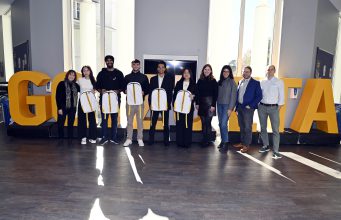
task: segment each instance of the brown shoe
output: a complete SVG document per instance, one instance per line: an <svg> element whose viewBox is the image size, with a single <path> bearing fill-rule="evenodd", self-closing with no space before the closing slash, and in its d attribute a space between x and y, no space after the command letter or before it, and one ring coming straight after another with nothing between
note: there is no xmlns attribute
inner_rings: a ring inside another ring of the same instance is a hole
<svg viewBox="0 0 341 220"><path fill-rule="evenodd" d="M241 150L242 153L246 153L248 151L249 147L245 146L243 146L243 148Z"/></svg>
<svg viewBox="0 0 341 220"><path fill-rule="evenodd" d="M233 145L235 148L243 148L245 146L241 143L240 143Z"/></svg>

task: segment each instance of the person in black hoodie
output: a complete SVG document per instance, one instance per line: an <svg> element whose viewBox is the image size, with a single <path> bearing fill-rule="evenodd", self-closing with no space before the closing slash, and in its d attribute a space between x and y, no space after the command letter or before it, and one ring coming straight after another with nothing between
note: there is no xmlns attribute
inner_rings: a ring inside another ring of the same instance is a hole
<svg viewBox="0 0 341 220"><path fill-rule="evenodd" d="M186 118L186 114L181 113L177 113L179 116L176 121L176 142L179 147L184 147L186 148L190 146L192 141L192 130L193 122L194 102L194 98L197 91L196 90L196 85L194 81L192 79L192 73L190 69L185 68L182 73L182 77L177 83L174 90L173 101L173 106L176 99L177 93L181 90L189 91L191 93L191 97L192 101L190 113L188 113Z"/></svg>
<svg viewBox="0 0 341 220"><path fill-rule="evenodd" d="M100 105L102 111L102 94L107 91L115 91L117 94L119 103L120 105L120 94L124 89L124 77L122 72L114 67L114 57L110 55L105 56L105 61L107 68L104 68L98 73L97 78L96 88L100 93ZM102 121L101 125L102 129L102 138L99 144L103 145L109 141L115 144L118 144L117 135L118 113L114 113L110 114L111 122L111 128L112 130L111 135L108 131L108 119L102 112L101 117L102 115Z"/></svg>
<svg viewBox="0 0 341 220"><path fill-rule="evenodd" d="M131 105L129 106L127 102L127 138L123 146L126 147L132 144L133 128L133 120L135 115L136 115L137 127L138 132L137 133L137 138L138 144L140 147L144 146L143 139L143 117L142 115L144 111L144 103L140 105ZM140 84L142 88L143 97L143 101L148 92L149 92L149 82L148 77L144 74L140 72L140 61L136 59L131 62L132 68L132 72L129 74L125 76L125 93L127 89L127 85L132 82L136 82ZM139 115L139 111L141 111L140 113ZM139 116L141 115L142 117Z"/></svg>
<svg viewBox="0 0 341 220"><path fill-rule="evenodd" d="M175 76L168 73L167 74L166 68L166 64L163 60L158 63L157 70L158 74L150 79L150 94L152 93L154 89L158 88L162 88L166 90L167 96L168 109L164 113L164 129L163 133L164 139L164 145L167 146L169 145L169 111L171 107L173 91L175 82ZM148 144L151 145L154 143L154 139L155 129L159 114L163 114L162 113L161 111L153 111L152 117L151 121L152 120L149 132L149 139ZM151 108L151 95L149 95L148 98L149 105Z"/></svg>
<svg viewBox="0 0 341 220"><path fill-rule="evenodd" d="M78 93L80 89L79 85L76 83L77 79L77 73L73 70L69 70L66 74L64 80L59 83L56 90L56 100L58 111L58 116L57 121L59 138L64 138L64 126L67 115L68 119L68 126L67 128L68 138L73 138L73 126L74 122L78 98Z"/></svg>
<svg viewBox="0 0 341 220"><path fill-rule="evenodd" d="M200 78L197 83L197 87L196 106L198 110L198 114L200 117L202 125L202 131L203 135L202 144L203 147L208 146L212 140L212 128L211 123L212 119L216 114L216 104L218 93L218 84L213 75L212 68L210 64L206 64L203 68L201 73Z"/></svg>

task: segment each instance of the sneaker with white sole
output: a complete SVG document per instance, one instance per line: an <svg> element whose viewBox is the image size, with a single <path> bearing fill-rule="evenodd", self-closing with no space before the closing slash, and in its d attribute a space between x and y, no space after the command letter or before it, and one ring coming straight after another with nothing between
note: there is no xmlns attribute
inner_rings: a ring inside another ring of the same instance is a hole
<svg viewBox="0 0 341 220"><path fill-rule="evenodd" d="M144 143L142 139L138 139L138 145L141 147L145 146L144 145Z"/></svg>
<svg viewBox="0 0 341 220"><path fill-rule="evenodd" d="M126 139L126 140L123 145L125 147L127 147L132 144L132 140L130 139Z"/></svg>
<svg viewBox="0 0 341 220"><path fill-rule="evenodd" d="M259 151L259 153L262 153L270 151L270 148L267 146L263 146Z"/></svg>
<svg viewBox="0 0 341 220"><path fill-rule="evenodd" d="M93 144L97 143L95 142L97 141L93 139L89 139L89 142Z"/></svg>
<svg viewBox="0 0 341 220"><path fill-rule="evenodd" d="M99 141L99 145L103 145L107 143L108 141L108 139L107 138L103 138Z"/></svg>
<svg viewBox="0 0 341 220"><path fill-rule="evenodd" d="M86 138L82 138L81 140L81 144L84 145L87 143Z"/></svg>
<svg viewBox="0 0 341 220"><path fill-rule="evenodd" d="M282 158L282 155L281 154L277 152L273 152L273 154L272 158L274 159L278 159Z"/></svg>

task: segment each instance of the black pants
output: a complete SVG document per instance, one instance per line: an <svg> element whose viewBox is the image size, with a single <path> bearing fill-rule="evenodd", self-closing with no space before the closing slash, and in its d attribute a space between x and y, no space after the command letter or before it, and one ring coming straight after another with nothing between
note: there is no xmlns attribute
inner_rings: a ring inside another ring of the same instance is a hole
<svg viewBox="0 0 341 220"><path fill-rule="evenodd" d="M159 114L162 116L162 111L153 111L152 114L152 121L149 132L149 141L153 142L154 141L155 129ZM164 126L163 133L164 143L169 143L169 110L168 110L164 112Z"/></svg>
<svg viewBox="0 0 341 220"><path fill-rule="evenodd" d="M79 138L83 138L88 137L89 139L96 140L97 137L96 132L97 127L96 124L95 112L85 113L83 111L81 107L81 104L79 104L78 111L78 136ZM86 115L88 116L89 128L89 134L87 137L87 124Z"/></svg>
<svg viewBox="0 0 341 220"><path fill-rule="evenodd" d="M186 114L179 113L179 121L177 117L176 126L176 142L178 146L185 147L189 147L191 144L192 140L192 136L193 118L193 111L192 111L188 114L187 115L187 129L186 126Z"/></svg>
<svg viewBox="0 0 341 220"><path fill-rule="evenodd" d="M202 142L205 143L206 143L212 140L212 129L211 122L213 117L211 116L200 116L201 121L202 125L202 131L203 137Z"/></svg>
<svg viewBox="0 0 341 220"><path fill-rule="evenodd" d="M63 110L63 114L62 115L58 114L57 122L58 126L58 130L59 138L64 138L64 126L66 118L67 115L68 119L68 124L67 128L68 138L73 138L73 126L75 118L76 108L69 108L71 109L67 109Z"/></svg>

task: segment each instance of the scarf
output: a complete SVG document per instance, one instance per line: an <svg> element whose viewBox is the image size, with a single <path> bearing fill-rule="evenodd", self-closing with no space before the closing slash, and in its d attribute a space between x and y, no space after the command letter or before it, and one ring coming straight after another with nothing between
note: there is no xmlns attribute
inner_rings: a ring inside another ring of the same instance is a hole
<svg viewBox="0 0 341 220"><path fill-rule="evenodd" d="M77 103L78 95L77 87L76 87L75 83L71 82L71 83L66 80L64 82L65 86L66 96L66 109L70 109L72 107L76 108ZM71 101L71 97L73 100L73 104ZM74 106L71 106L71 102L73 105Z"/></svg>

